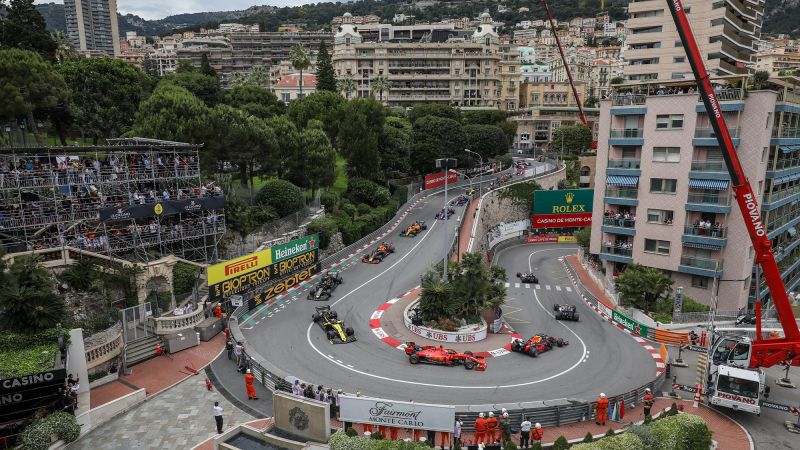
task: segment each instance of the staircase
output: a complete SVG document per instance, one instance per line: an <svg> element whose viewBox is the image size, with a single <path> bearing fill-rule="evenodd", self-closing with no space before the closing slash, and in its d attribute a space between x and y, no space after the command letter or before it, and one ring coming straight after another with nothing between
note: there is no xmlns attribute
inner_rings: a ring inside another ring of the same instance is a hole
<svg viewBox="0 0 800 450"><path fill-rule="evenodd" d="M159 337L155 335L150 335L150 336L127 342L125 350L125 364L128 367L151 358L155 356L155 349L160 341Z"/></svg>

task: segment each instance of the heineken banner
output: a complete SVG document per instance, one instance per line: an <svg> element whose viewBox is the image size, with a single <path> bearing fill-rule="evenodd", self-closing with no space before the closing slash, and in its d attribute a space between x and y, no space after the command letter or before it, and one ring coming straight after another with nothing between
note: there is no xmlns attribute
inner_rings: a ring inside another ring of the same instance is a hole
<svg viewBox="0 0 800 450"><path fill-rule="evenodd" d="M186 200L167 200L156 203L140 204L118 207L104 208L100 210L100 218L101 222L118 221L163 216L168 216L187 213L194 213L209 210L217 210L225 208L225 199L221 196Z"/></svg>
<svg viewBox="0 0 800 450"><path fill-rule="evenodd" d="M615 310L613 310L612 318L614 322L637 335L646 337L648 333L648 327L634 320L629 318Z"/></svg>
<svg viewBox="0 0 800 450"><path fill-rule="evenodd" d="M283 244L278 245L231 260L208 267L209 297L214 300L221 300L236 294L252 292L263 301L279 293L319 272L320 268L319 262L318 233Z"/></svg>
<svg viewBox="0 0 800 450"><path fill-rule="evenodd" d="M555 228L591 226L591 222L593 198L593 189L572 189L568 190L540 190L534 192L533 205L533 212L531 222L533 228Z"/></svg>

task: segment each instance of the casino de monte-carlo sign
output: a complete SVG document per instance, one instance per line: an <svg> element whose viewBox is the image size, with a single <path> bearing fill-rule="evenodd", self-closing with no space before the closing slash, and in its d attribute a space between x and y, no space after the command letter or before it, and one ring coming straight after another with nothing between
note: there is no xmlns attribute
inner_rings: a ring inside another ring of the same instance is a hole
<svg viewBox="0 0 800 450"><path fill-rule="evenodd" d="M452 433L455 419L455 406L450 406L426 404L347 395L341 395L340 400L341 404L340 421L347 422L438 431Z"/></svg>

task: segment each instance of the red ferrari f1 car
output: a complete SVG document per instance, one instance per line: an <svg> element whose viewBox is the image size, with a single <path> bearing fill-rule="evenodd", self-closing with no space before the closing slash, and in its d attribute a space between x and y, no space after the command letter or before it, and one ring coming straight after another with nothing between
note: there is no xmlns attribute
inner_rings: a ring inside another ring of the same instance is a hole
<svg viewBox="0 0 800 450"><path fill-rule="evenodd" d="M555 347L562 347L570 344L567 340L543 334L538 334L525 341L518 339L514 340L511 345L511 350L514 352L524 353L530 355L528 356L536 357L540 354L548 351Z"/></svg>
<svg viewBox="0 0 800 450"><path fill-rule="evenodd" d="M486 367L486 362L482 356L474 356L472 352L468 351L461 353L451 349L446 349L442 347L428 346L419 346L412 342L406 342L405 351L409 358L409 362L415 365L419 363L423 363L449 366L462 365L468 370L485 371Z"/></svg>
<svg viewBox="0 0 800 450"><path fill-rule="evenodd" d="M382 242L372 253L366 254L362 257L362 262L374 264L377 264L383 261L384 258L395 251L395 246L391 243Z"/></svg>

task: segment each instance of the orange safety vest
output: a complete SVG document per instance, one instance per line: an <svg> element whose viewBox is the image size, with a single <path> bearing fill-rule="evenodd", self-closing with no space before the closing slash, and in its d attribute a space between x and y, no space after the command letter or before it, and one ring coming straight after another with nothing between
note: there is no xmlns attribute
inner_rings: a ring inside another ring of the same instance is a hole
<svg viewBox="0 0 800 450"><path fill-rule="evenodd" d="M542 440L543 436L543 429L541 428L533 428L531 431L531 439L536 440Z"/></svg>
<svg viewBox="0 0 800 450"><path fill-rule="evenodd" d="M474 427L476 432L485 432L487 428L487 420L484 418L480 418L476 419Z"/></svg>
<svg viewBox="0 0 800 450"><path fill-rule="evenodd" d="M598 399L596 407L597 410L602 410L604 411L608 409L609 402L607 398L602 397Z"/></svg>
<svg viewBox="0 0 800 450"><path fill-rule="evenodd" d="M487 427L490 429L496 429L498 425L498 421L495 417L491 417L486 420Z"/></svg>
<svg viewBox="0 0 800 450"><path fill-rule="evenodd" d="M644 405L648 407L652 407L654 403L654 396L651 394L646 394L643 399L644 403Z"/></svg>
<svg viewBox="0 0 800 450"><path fill-rule="evenodd" d="M247 374L246 373L245 378L246 385L251 386L253 385L254 381L254 376L251 374Z"/></svg>

